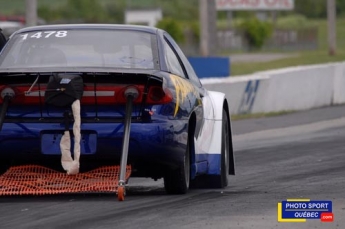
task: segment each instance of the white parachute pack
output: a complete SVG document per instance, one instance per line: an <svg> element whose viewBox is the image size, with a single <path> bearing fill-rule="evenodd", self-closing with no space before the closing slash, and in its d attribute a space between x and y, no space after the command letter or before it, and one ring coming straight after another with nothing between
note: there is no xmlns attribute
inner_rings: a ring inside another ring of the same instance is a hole
<svg viewBox="0 0 345 229"><path fill-rule="evenodd" d="M71 139L69 127L69 122L65 120L65 130L60 142L61 158L61 163L63 168L67 173L71 175L79 173L80 161L80 147L81 133L80 129L81 125L80 106L80 100L83 94L83 80L80 75L72 74L54 74L50 77L45 94L45 102L46 104L64 108L71 108L73 115L74 121L73 128L74 144L73 155L74 157L72 159L71 144Z"/></svg>

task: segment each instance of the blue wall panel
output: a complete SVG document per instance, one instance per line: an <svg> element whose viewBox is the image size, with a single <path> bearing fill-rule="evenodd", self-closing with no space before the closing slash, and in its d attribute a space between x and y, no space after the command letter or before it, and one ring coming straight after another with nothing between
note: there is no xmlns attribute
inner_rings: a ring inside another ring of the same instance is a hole
<svg viewBox="0 0 345 229"><path fill-rule="evenodd" d="M230 58L228 57L189 57L188 59L190 62L199 78L221 77L226 77L230 76Z"/></svg>

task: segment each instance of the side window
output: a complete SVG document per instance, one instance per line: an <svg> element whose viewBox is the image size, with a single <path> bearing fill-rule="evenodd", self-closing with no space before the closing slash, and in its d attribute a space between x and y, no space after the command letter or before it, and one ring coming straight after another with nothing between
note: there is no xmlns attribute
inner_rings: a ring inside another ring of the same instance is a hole
<svg viewBox="0 0 345 229"><path fill-rule="evenodd" d="M174 51L171 47L169 43L165 40L164 44L165 46L167 56L166 56L168 64L169 70L172 73L182 77L186 78L184 71L181 65L179 60Z"/></svg>
<svg viewBox="0 0 345 229"><path fill-rule="evenodd" d="M0 31L0 53L2 49L6 43L6 39L3 33L2 32L1 28Z"/></svg>
<svg viewBox="0 0 345 229"><path fill-rule="evenodd" d="M196 86L201 87L202 86L200 81L193 68L189 62L187 58L174 40L169 34L165 34L167 40L172 44L179 56L184 66L187 73L187 76L191 82L192 81Z"/></svg>
<svg viewBox="0 0 345 229"><path fill-rule="evenodd" d="M192 66L191 65L188 60L182 52L180 56L183 63L186 69L188 76L191 82L192 80L194 84L200 87L201 87L201 83L194 70Z"/></svg>

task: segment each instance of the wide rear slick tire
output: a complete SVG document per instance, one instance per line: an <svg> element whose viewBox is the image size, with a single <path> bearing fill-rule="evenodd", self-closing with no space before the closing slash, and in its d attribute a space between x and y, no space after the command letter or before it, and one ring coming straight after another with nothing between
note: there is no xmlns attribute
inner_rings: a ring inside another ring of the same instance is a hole
<svg viewBox="0 0 345 229"><path fill-rule="evenodd" d="M184 156L184 162L179 165L177 169L167 169L166 173L164 177L164 185L165 189L168 194L184 194L188 191L189 187L190 179L190 153L189 144L188 142L186 152Z"/></svg>
<svg viewBox="0 0 345 229"><path fill-rule="evenodd" d="M229 126L229 121L228 116L225 110L223 110L222 130L222 141L221 160L221 182L219 186L219 188L223 188L228 186L229 171L230 143L230 139L231 139Z"/></svg>

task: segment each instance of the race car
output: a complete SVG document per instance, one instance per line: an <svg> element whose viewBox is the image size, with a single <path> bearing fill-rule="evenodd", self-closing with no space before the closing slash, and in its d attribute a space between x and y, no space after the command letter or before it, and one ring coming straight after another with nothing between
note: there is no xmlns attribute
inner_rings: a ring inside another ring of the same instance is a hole
<svg viewBox="0 0 345 229"><path fill-rule="evenodd" d="M57 161L61 170L74 174L100 164L112 164L131 165L133 177L149 177L155 179L164 178L164 187L168 194L185 194L190 187L221 188L228 186L228 177L235 174L235 166L229 105L223 93L205 90L185 55L174 40L167 32L153 27L130 25L96 24L39 25L21 29L11 35L0 53L0 160L3 166L8 166L18 163L39 163L54 166Z"/></svg>

